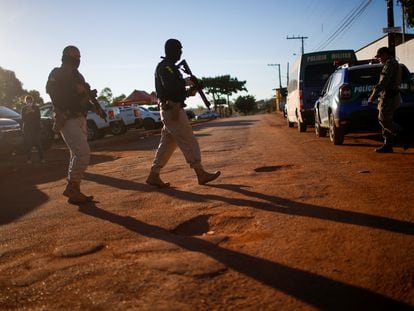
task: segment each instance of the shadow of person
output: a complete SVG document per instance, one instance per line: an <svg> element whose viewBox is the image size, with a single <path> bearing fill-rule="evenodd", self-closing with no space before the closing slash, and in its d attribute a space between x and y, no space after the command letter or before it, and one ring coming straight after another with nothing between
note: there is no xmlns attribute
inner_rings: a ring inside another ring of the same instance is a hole
<svg viewBox="0 0 414 311"><path fill-rule="evenodd" d="M257 202L254 207L268 211L291 215L322 219L341 223L350 224L401 233L410 235L414 235L414 223L385 217L358 212L338 209L302 203L274 196L248 190L247 191L246 186L234 184L208 184L209 187L223 189L241 194L247 197L262 200L262 202Z"/></svg>
<svg viewBox="0 0 414 311"><path fill-rule="evenodd" d="M121 216L99 208L94 203L90 203L79 206L79 212L121 226L130 231L147 237L172 243L186 250L202 253L222 263L227 267L274 289L296 298L301 301L324 310L411 310L410 306L401 302L366 289L339 281L330 279L321 275L267 260L221 247L196 237L176 235L167 230L157 226L146 223L129 216Z"/></svg>
<svg viewBox="0 0 414 311"><path fill-rule="evenodd" d="M200 194L181 190L174 188L168 188L160 189L137 182L91 173L86 173L85 178L95 182L126 190L133 190L147 192L159 192L177 199L193 202L202 202L217 201L236 206L244 206L282 214L313 218L366 227L411 235L414 235L414 224L410 222L388 218L382 216L372 215L360 212L350 211L315 205L298 202L274 196L248 190L246 186L234 184L207 184L208 187L222 189L238 193L244 196L244 198L234 198L223 195L209 194Z"/></svg>

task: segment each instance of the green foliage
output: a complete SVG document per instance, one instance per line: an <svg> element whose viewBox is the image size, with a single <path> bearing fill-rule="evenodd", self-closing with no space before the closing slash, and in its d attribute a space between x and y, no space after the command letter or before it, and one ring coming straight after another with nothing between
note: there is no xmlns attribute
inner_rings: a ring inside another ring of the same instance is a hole
<svg viewBox="0 0 414 311"><path fill-rule="evenodd" d="M250 95L246 95L248 96L239 96L236 100L234 104L235 109L236 111L244 113L246 115L249 113L251 113L257 110L257 106L255 97Z"/></svg>
<svg viewBox="0 0 414 311"><path fill-rule="evenodd" d="M406 22L409 27L414 27L414 0L399 0L399 2L400 4L405 6L405 18Z"/></svg>
<svg viewBox="0 0 414 311"><path fill-rule="evenodd" d="M113 102L113 95L112 91L109 87L105 87L105 88L101 90L97 99L99 101L104 101L110 104Z"/></svg>
<svg viewBox="0 0 414 311"><path fill-rule="evenodd" d="M123 100L127 97L126 96L125 94L122 94L113 98L112 104L116 104L115 103Z"/></svg>
<svg viewBox="0 0 414 311"><path fill-rule="evenodd" d="M247 91L246 86L245 88L246 81L240 81L239 82L237 78L233 78L229 75L225 75L219 76L213 78L209 77L206 78L202 77L202 84L207 94L212 95L216 109L218 104L217 100L220 100L223 95L227 97L227 104L229 104L229 96L237 93L241 91Z"/></svg>
<svg viewBox="0 0 414 311"><path fill-rule="evenodd" d="M22 87L22 83L17 79L14 72L9 70L4 69L0 66L0 105L6 106L12 108L19 100L19 98L25 94L25 92Z"/></svg>
<svg viewBox="0 0 414 311"><path fill-rule="evenodd" d="M29 90L31 91L22 90L25 92L20 96L19 96L18 100L14 102L13 107L15 110L20 111L24 104L24 99L26 95L28 95L32 96L33 99L35 104L42 106L44 103L44 101L40 94L37 90Z"/></svg>
<svg viewBox="0 0 414 311"><path fill-rule="evenodd" d="M215 102L216 105L218 106L222 106L227 104L227 103L226 99L222 98L218 98Z"/></svg>

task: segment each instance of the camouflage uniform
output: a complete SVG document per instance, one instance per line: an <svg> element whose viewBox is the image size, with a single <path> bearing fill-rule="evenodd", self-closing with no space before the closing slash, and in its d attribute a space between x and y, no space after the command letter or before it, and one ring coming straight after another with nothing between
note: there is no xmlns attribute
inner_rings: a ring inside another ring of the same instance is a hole
<svg viewBox="0 0 414 311"><path fill-rule="evenodd" d="M393 57L389 57L386 61L383 67L378 84L374 88L370 98L376 98L379 94L378 111L379 109L378 119L382 129L382 134L385 142L392 140L397 134L399 130L399 126L393 122L394 113L400 104L400 99L399 88L401 81L401 69L399 64Z"/></svg>
<svg viewBox="0 0 414 311"><path fill-rule="evenodd" d="M183 153L188 164L195 170L199 184L205 184L215 179L220 175L220 171L213 173L209 173L204 170L201 163L201 157L199 145L193 133L191 125L184 110L185 104L184 102L187 97L192 95L192 91L186 89L186 82L175 63L181 58L181 43L175 39L170 39L166 41L165 47L166 57L158 64L155 74L155 84L157 95L161 104L161 117L164 125L161 134L161 140L154 159L149 176L146 181L148 184L160 187L168 187L170 183L164 183L160 178L160 171L167 163L177 146L178 146Z"/></svg>

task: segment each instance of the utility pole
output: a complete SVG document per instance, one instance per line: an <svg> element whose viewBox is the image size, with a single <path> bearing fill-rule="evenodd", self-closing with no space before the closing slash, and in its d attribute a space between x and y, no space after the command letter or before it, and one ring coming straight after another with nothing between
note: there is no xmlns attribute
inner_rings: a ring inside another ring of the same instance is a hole
<svg viewBox="0 0 414 311"><path fill-rule="evenodd" d="M288 87L289 83L289 62L287 62L287 82L286 86Z"/></svg>
<svg viewBox="0 0 414 311"><path fill-rule="evenodd" d="M281 81L281 77L280 64L268 64L268 66L277 66L278 68L279 84L279 88L282 89Z"/></svg>
<svg viewBox="0 0 414 311"><path fill-rule="evenodd" d="M388 28L393 28L394 26L394 15L393 4L393 0L387 0L387 24ZM388 46L392 55L395 56L395 35L393 32L389 32L391 33L388 33Z"/></svg>
<svg viewBox="0 0 414 311"><path fill-rule="evenodd" d="M279 103L280 105L281 99L281 94L282 90L281 79L280 64L276 64L272 63L273 64L268 64L268 66L274 66L278 67L279 83L279 89L275 89L276 91L276 110L280 110Z"/></svg>
<svg viewBox="0 0 414 311"><path fill-rule="evenodd" d="M290 37L288 35L286 39L300 39L301 41L301 53L303 56L304 52L304 39L308 39L308 37L302 36L294 36Z"/></svg>
<svg viewBox="0 0 414 311"><path fill-rule="evenodd" d="M406 6L405 8L405 3L404 1L400 1L401 6L402 20L402 43L405 43L405 32L406 28L405 21L405 12Z"/></svg>

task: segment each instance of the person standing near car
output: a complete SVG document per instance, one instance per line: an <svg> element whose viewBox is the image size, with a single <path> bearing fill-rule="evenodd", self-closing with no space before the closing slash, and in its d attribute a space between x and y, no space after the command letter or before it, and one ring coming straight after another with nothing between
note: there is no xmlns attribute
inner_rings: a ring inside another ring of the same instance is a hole
<svg viewBox="0 0 414 311"><path fill-rule="evenodd" d="M32 163L31 157L32 153L32 148L35 147L39 155L40 162L43 163L45 162L43 156L43 149L41 143L41 124L40 111L38 107L34 102L33 97L29 95L26 95L24 101L24 105L21 112L22 119L23 133L25 148L27 155L27 163L30 164Z"/></svg>
<svg viewBox="0 0 414 311"><path fill-rule="evenodd" d="M373 102L379 95L378 106L378 119L382 129L382 134L384 141L383 145L375 149L376 152L381 153L393 153L393 144L397 135L400 130L399 126L393 121L394 113L400 104L400 94L399 89L401 82L401 69L399 63L392 55L388 47L381 47L377 52L376 56L384 66L381 72L379 82L374 88L367 102Z"/></svg>
<svg viewBox="0 0 414 311"><path fill-rule="evenodd" d="M68 197L70 203L79 204L89 202L93 200L93 196L87 196L80 191L80 186L83 175L90 161L90 150L87 138L87 125L86 120L87 112L91 109L89 93L90 89L84 78L78 70L80 63L80 52L78 48L74 46L66 46L63 51L61 67L55 68L52 70L47 81L46 90L50 96L54 107L55 117L54 132L60 132L64 140L70 151L70 159L68 171L67 184L63 194L64 196Z"/></svg>
<svg viewBox="0 0 414 311"><path fill-rule="evenodd" d="M160 171L167 163L177 146L183 153L187 163L194 169L198 179L198 183L202 185L214 180L219 177L220 171L213 173L209 173L205 171L201 163L201 155L199 145L193 133L191 125L184 110L185 104L185 99L189 96L195 95L195 90L191 88L187 91L186 86L186 81L175 64L181 58L182 52L182 46L179 40L173 39L168 39L165 44L165 56L161 62L157 65L155 73L155 85L157 96L160 102L161 119L163 123L160 142L153 161L149 176L146 181L148 184L159 187L169 187L170 183L164 183L160 177Z"/></svg>

